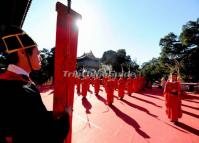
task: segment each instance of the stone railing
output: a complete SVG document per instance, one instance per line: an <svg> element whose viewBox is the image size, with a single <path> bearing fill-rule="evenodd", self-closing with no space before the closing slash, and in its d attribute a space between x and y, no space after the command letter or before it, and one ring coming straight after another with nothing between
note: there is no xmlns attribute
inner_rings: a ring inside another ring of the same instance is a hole
<svg viewBox="0 0 199 143"><path fill-rule="evenodd" d="M199 83L181 83L181 90L183 91L196 92L198 93L199 91Z"/></svg>

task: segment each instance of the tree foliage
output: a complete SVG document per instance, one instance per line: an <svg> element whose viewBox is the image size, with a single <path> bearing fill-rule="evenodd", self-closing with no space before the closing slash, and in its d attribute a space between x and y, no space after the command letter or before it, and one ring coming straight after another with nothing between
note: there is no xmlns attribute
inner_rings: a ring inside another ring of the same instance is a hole
<svg viewBox="0 0 199 143"><path fill-rule="evenodd" d="M199 57L199 18L195 21L190 21L185 24L182 28L182 32L181 32L179 37L182 43L182 44L186 46L186 50L185 55L183 61L183 65L181 69L183 76L186 81L198 82L199 80L199 61L198 63Z"/></svg>
<svg viewBox="0 0 199 143"><path fill-rule="evenodd" d="M189 21L184 25L182 26L182 30L179 37L172 32L169 33L162 38L160 40L159 44L161 48L161 52L159 58L150 60L150 61L143 64L142 67L142 72L146 77L152 81L156 80L160 80L161 77L167 75L174 70L177 70L181 77L184 81L194 82L198 82L199 80L199 61L198 63L199 57L199 19L195 20L197 21Z"/></svg>
<svg viewBox="0 0 199 143"><path fill-rule="evenodd" d="M198 48L199 44L199 18L195 21L191 21L187 22L184 26L183 24L181 35L180 33L180 39L183 44L184 45L188 47L189 48L194 47L192 46L197 46Z"/></svg>
<svg viewBox="0 0 199 143"><path fill-rule="evenodd" d="M154 58L148 62L143 63L142 66L141 72L144 77L146 77L146 80L149 81L153 82L158 81L163 77L161 76L166 76L168 73L168 71L161 62L159 58Z"/></svg>
<svg viewBox="0 0 199 143"><path fill-rule="evenodd" d="M120 49L116 51L110 50L104 52L101 60L103 64L110 65L111 65L113 70L117 72L122 72L122 71L126 72L130 71L131 72L135 72L137 71L139 67L137 63L135 62L137 61L132 61L130 56L126 54L126 53L125 49Z"/></svg>

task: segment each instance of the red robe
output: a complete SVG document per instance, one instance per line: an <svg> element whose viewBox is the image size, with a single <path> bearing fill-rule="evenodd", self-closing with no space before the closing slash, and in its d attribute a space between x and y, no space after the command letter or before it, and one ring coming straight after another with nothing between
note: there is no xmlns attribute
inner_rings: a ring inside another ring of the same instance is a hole
<svg viewBox="0 0 199 143"><path fill-rule="evenodd" d="M166 113L168 117L171 121L177 121L179 120L177 119L182 117L181 102L181 95L180 82L167 82L165 88L164 92L166 107Z"/></svg>
<svg viewBox="0 0 199 143"><path fill-rule="evenodd" d="M139 84L138 77L135 77L134 80L134 91L137 92L138 92L139 85L137 84Z"/></svg>
<svg viewBox="0 0 199 143"><path fill-rule="evenodd" d="M93 85L94 83L94 77L90 77L89 80L90 78L89 82L89 86L88 90L90 91L90 84Z"/></svg>
<svg viewBox="0 0 199 143"><path fill-rule="evenodd" d="M113 98L114 100L113 95L115 87L114 84L115 86L115 81L113 79L109 79L108 81L107 79L107 85L106 89L108 90L106 90L107 94L107 104L110 105L113 103Z"/></svg>
<svg viewBox="0 0 199 143"><path fill-rule="evenodd" d="M118 89L118 78L117 77L114 79L115 83L115 89Z"/></svg>
<svg viewBox="0 0 199 143"><path fill-rule="evenodd" d="M80 77L76 77L75 80L76 87L77 93L78 94L80 94L80 90L81 78Z"/></svg>
<svg viewBox="0 0 199 143"><path fill-rule="evenodd" d="M137 76L137 91L140 91L141 87L141 80L140 76Z"/></svg>
<svg viewBox="0 0 199 143"><path fill-rule="evenodd" d="M132 79L131 90L132 93L136 92L135 91L135 85L134 85L135 83L135 79Z"/></svg>
<svg viewBox="0 0 199 143"><path fill-rule="evenodd" d="M124 78L121 77L118 81L118 96L121 98L125 97L124 96L125 83Z"/></svg>
<svg viewBox="0 0 199 143"><path fill-rule="evenodd" d="M27 81L28 81L34 84L31 80L31 79L26 77L26 78L20 75L14 73L10 71L6 71L5 73L0 74L0 79L14 80Z"/></svg>
<svg viewBox="0 0 199 143"><path fill-rule="evenodd" d="M93 81L94 86L95 94L98 95L100 87L100 81L99 77L96 77Z"/></svg>
<svg viewBox="0 0 199 143"><path fill-rule="evenodd" d="M126 80L127 87L127 91L130 96L132 92L132 78L128 77L127 82Z"/></svg>
<svg viewBox="0 0 199 143"><path fill-rule="evenodd" d="M86 76L86 86L88 92L90 89L91 78L88 76Z"/></svg>
<svg viewBox="0 0 199 143"><path fill-rule="evenodd" d="M83 78L82 81L82 96L85 97L86 97L87 93L89 89L90 83L90 78L87 76Z"/></svg>
<svg viewBox="0 0 199 143"><path fill-rule="evenodd" d="M103 79L103 84L105 91L107 90L106 87L107 87L107 83L108 77L106 75Z"/></svg>
<svg viewBox="0 0 199 143"><path fill-rule="evenodd" d="M146 88L145 87L145 78L143 77L141 77L142 81L142 89Z"/></svg>

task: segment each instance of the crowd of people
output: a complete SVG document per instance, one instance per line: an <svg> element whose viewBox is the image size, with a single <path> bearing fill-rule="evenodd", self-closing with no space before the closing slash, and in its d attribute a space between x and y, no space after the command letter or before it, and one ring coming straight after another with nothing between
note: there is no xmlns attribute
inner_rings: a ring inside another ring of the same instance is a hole
<svg viewBox="0 0 199 143"><path fill-rule="evenodd" d="M75 79L77 94L80 95L80 94L84 97L86 97L89 90L90 85L93 85L94 87L94 91L95 95L98 95L100 90L100 86L101 84L104 88L107 96L107 105L112 105L112 104L114 100L113 95L115 90L118 91L118 98L123 99L126 90L129 97L133 92L137 92L139 91L145 87L145 80L143 76L139 76L139 75L135 77L130 74L129 75L128 77L123 76L123 74L120 75L120 77L111 75L99 76L96 74L93 76L89 76L89 75L86 71L85 73L84 71L83 76L78 75Z"/></svg>
<svg viewBox="0 0 199 143"><path fill-rule="evenodd" d="M123 74L120 75L120 77L116 76L98 76L97 74L93 76L89 76L88 72L84 72L82 77L81 75L76 76L75 81L77 94L83 96L83 98L86 98L87 94L90 90L90 86L91 84L94 88L94 94L98 96L100 89L101 85L104 89L107 97L106 100L106 104L110 106L111 106L114 101L114 91L118 91L118 99L122 100L124 97L126 92L130 97L132 93L137 92L143 89L147 86L148 86L146 81L144 77L142 76L136 75L138 76L132 76L130 73L128 77L123 76ZM165 101L166 113L171 122L178 123L178 119L182 117L181 102L181 92L180 83L177 78L177 72L173 72L170 77L169 79L165 78L161 80L161 87L164 89L163 94L165 98Z"/></svg>

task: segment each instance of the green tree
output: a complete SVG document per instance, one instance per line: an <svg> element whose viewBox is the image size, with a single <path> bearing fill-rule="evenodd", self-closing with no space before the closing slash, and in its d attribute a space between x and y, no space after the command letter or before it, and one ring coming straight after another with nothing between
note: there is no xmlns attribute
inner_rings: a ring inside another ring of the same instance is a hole
<svg viewBox="0 0 199 143"><path fill-rule="evenodd" d="M164 76L168 75L168 70L164 68L166 67L163 65L162 64L160 58L154 58L148 62L143 63L141 67L141 74L145 77L147 81L155 82L156 81L160 81L160 79Z"/></svg>
<svg viewBox="0 0 199 143"><path fill-rule="evenodd" d="M195 21L189 21L182 27L182 31L180 34L180 40L184 46L188 47L187 48L184 54L182 70L181 70L184 76L183 78L187 81L198 82L199 80L199 64L198 60L199 54L199 18Z"/></svg>
<svg viewBox="0 0 199 143"><path fill-rule="evenodd" d="M128 72L130 70L132 72L136 72L139 67L137 63L135 62L137 61L132 61L130 56L126 54L126 53L125 49L120 49L116 51L110 50L104 52L102 57L101 59L102 63L107 65L111 65L113 70L117 72L123 72L121 71Z"/></svg>
<svg viewBox="0 0 199 143"><path fill-rule="evenodd" d="M170 33L164 37L160 39L159 46L160 44L161 50L160 58L163 65L172 70L177 70L181 76L185 81L191 81L195 82L199 81L199 74L198 76L199 70L199 65L198 61L199 53L199 19L195 20L197 21L190 21L186 23L186 24L182 26L182 33L181 31L179 38L176 34Z"/></svg>
<svg viewBox="0 0 199 143"><path fill-rule="evenodd" d="M172 70L177 70L179 74L182 67L182 63L185 56L185 52L187 49L187 47L182 44L178 37L178 36L171 32L167 35L165 37L161 38L159 44L161 48L160 59L161 63L167 68L167 72L169 69L171 73Z"/></svg>
<svg viewBox="0 0 199 143"><path fill-rule="evenodd" d="M190 48L197 46L198 48L199 44L199 18L195 21L190 21L186 23L186 24L182 26L182 31L180 35L180 39L183 44L184 45Z"/></svg>

